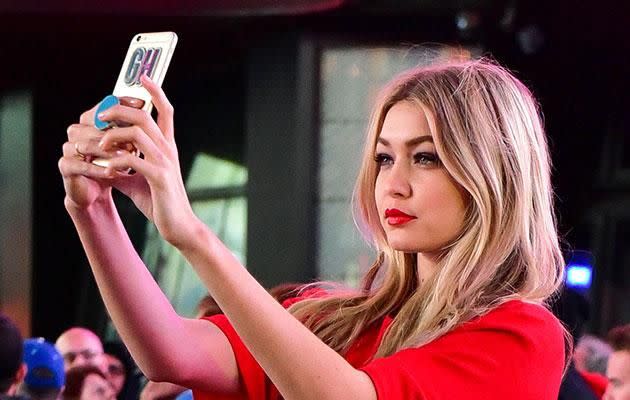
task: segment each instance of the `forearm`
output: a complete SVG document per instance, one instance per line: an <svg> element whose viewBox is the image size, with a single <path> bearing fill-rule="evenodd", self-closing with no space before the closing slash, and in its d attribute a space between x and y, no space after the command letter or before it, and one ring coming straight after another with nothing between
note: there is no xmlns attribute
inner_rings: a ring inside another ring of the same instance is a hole
<svg viewBox="0 0 630 400"><path fill-rule="evenodd" d="M137 363L146 375L159 380L169 378L162 375L168 371L177 371L176 364L180 360L194 360L194 352L179 344L190 343L182 337L185 333L181 318L177 315L135 250L127 234L112 201L110 200L96 203L86 210L67 207L78 232L106 307L118 331Z"/></svg>
<svg viewBox="0 0 630 400"><path fill-rule="evenodd" d="M355 369L341 356L325 344L284 309L247 271L224 245L206 228L200 225L193 245L181 250L184 255L194 267L216 301L227 316L242 340L276 386L286 399L368 399L367 393L372 390L371 383L365 375Z"/></svg>

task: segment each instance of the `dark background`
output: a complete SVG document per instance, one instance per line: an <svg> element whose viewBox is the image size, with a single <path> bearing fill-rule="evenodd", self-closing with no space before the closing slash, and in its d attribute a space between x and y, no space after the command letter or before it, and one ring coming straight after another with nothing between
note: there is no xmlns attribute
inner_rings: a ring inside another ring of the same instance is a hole
<svg viewBox="0 0 630 400"><path fill-rule="evenodd" d="M184 173L190 168L191 157L200 150L247 165L249 170L248 201L248 268L267 286L284 281L315 278L316 243L305 238L316 237L317 127L315 123L318 95L318 52L324 44L401 44L435 42L478 45L509 68L532 89L541 103L551 144L560 228L566 248L588 249L595 253L595 282L590 294L593 315L588 329L599 334L630 319L630 156L629 115L630 24L621 7L611 1L576 3L572 1L369 1L322 1L310 8L307 1L286 1L290 8L268 7L272 2L239 1L109 3L106 9L70 1L41 5L30 1L0 4L0 94L29 89L33 97L33 280L32 335L55 339L60 332L76 323L103 332L105 315L77 235L63 207L63 190L57 167L67 126L76 121L80 113L111 92L130 38L136 33L167 30L178 32L179 44L163 87L176 109L177 136ZM142 246L145 221L123 198L119 203L135 244ZM543 39L531 52L518 41L519 34L535 29ZM456 16L463 10L481 21L471 30L457 29ZM293 217L273 230L275 203L288 204L282 212ZM293 160L292 176L279 158ZM269 244L283 243L282 252ZM504 22L513 8L514 18Z"/></svg>

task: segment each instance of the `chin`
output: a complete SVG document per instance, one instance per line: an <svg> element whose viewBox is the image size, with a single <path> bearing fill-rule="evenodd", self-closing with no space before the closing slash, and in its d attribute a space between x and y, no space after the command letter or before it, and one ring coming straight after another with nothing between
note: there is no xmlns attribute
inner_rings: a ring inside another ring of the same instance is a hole
<svg viewBox="0 0 630 400"><path fill-rule="evenodd" d="M400 236L390 235L388 238L388 242L390 247L395 250L407 253L431 253L443 249L444 243L427 243L426 241L412 240L408 235Z"/></svg>
<svg viewBox="0 0 630 400"><path fill-rule="evenodd" d="M421 244L407 240L392 239L388 239L388 242L391 248L397 251L408 253L415 253L422 252L422 248Z"/></svg>

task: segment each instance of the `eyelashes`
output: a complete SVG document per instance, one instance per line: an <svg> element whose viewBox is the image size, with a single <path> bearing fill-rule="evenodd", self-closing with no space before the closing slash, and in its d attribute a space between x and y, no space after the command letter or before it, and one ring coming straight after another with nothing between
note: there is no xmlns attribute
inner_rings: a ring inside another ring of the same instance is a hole
<svg viewBox="0 0 630 400"><path fill-rule="evenodd" d="M436 153L430 152L418 152L413 155L413 163L422 166L427 166L432 167L441 165L440 159ZM379 167L393 165L394 161L393 157L386 153L378 153L374 156L374 160Z"/></svg>
<svg viewBox="0 0 630 400"><path fill-rule="evenodd" d="M436 153L428 152L421 152L414 154L414 162L415 162L422 165L438 165L440 164L440 160Z"/></svg>
<svg viewBox="0 0 630 400"><path fill-rule="evenodd" d="M388 165L393 164L393 159L388 155L384 153L379 153L374 156L374 160L379 167L386 165Z"/></svg>

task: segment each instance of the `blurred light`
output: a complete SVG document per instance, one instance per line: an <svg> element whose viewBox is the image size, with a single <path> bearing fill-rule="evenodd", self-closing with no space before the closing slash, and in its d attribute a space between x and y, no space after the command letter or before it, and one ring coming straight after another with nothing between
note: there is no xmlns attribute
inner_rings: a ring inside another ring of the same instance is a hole
<svg viewBox="0 0 630 400"><path fill-rule="evenodd" d="M469 25L469 20L463 15L458 15L456 21L457 28L463 30L468 29Z"/></svg>
<svg viewBox="0 0 630 400"><path fill-rule="evenodd" d="M503 31L508 32L513 32L517 14L517 10L515 5L511 4L505 9L503 14L500 20L499 25Z"/></svg>
<svg viewBox="0 0 630 400"><path fill-rule="evenodd" d="M529 55L535 54L541 50L545 43L545 37L543 32L539 26L535 25L528 25L523 27L518 31L516 35L517 41L523 53Z"/></svg>
<svg viewBox="0 0 630 400"><path fill-rule="evenodd" d="M477 42L480 38L482 23L482 19L480 13L475 11L459 11L455 17L455 23L459 37L467 42Z"/></svg>
<svg viewBox="0 0 630 400"><path fill-rule="evenodd" d="M592 279L592 266L588 265L568 265L566 273L566 282L567 286L580 289L587 289L591 287Z"/></svg>

